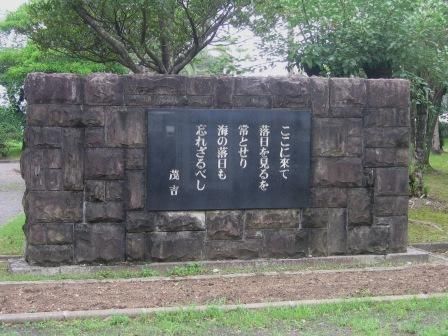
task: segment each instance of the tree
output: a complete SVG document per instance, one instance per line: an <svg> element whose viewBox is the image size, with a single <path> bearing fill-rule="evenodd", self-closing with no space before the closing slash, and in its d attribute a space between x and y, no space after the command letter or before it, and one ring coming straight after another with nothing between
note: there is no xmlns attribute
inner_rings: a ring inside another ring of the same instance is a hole
<svg viewBox="0 0 448 336"><path fill-rule="evenodd" d="M136 73L151 72L177 74L204 48L216 39L218 31L236 17L236 14L247 7L248 0L45 0L36 0L23 7L27 16L27 20L20 20L19 31L27 36L43 49L54 50L79 58L101 63L116 62ZM14 20L14 14L7 19Z"/></svg>

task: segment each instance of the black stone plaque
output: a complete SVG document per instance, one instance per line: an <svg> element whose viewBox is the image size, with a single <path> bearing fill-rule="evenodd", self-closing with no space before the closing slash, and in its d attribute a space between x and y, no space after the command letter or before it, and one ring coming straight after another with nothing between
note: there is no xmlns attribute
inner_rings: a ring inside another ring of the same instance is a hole
<svg viewBox="0 0 448 336"><path fill-rule="evenodd" d="M311 116L309 112L280 109L149 109L148 114L148 143L149 149L147 169L148 192L147 203L148 210L178 210L300 208L309 206L310 140Z"/></svg>

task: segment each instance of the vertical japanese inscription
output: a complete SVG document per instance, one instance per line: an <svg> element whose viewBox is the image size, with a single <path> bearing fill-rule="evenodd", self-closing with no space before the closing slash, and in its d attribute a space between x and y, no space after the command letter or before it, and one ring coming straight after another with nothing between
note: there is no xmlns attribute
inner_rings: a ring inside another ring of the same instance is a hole
<svg viewBox="0 0 448 336"><path fill-rule="evenodd" d="M248 149L248 132L249 126L247 125L239 125L238 130L239 128L239 134L240 138L239 145L239 149L238 153L240 157L240 167L244 169L247 167L247 158L249 150Z"/></svg>
<svg viewBox="0 0 448 336"><path fill-rule="evenodd" d="M218 134L217 143L217 155L218 163L217 161L218 171L218 178L221 180L226 180L227 176L227 170L228 148L228 126L222 124L217 126L217 136Z"/></svg>
<svg viewBox="0 0 448 336"><path fill-rule="evenodd" d="M260 156L259 167L260 171L259 176L260 180L259 185L259 189L264 192L268 189L269 185L268 181L269 175L269 145L270 125L261 125L259 129L260 141Z"/></svg>
<svg viewBox="0 0 448 336"><path fill-rule="evenodd" d="M199 192L205 190L206 186L206 178L207 180L206 171L207 171L206 166L206 161L205 161L207 146L206 138L207 132L207 125L201 124L196 126L195 140L196 154L196 170L195 174L196 178L196 188Z"/></svg>
<svg viewBox="0 0 448 336"><path fill-rule="evenodd" d="M283 179L287 179L290 171L290 142L289 144L290 136L290 131L289 133L290 126L282 126L281 134L280 151L280 167L279 171L281 174Z"/></svg>

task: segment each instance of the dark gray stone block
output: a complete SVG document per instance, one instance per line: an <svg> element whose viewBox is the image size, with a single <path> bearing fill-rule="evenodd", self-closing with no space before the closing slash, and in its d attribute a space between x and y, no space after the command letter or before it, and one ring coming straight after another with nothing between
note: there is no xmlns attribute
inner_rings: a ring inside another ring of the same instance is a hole
<svg viewBox="0 0 448 336"><path fill-rule="evenodd" d="M406 148L365 148L365 156L364 167L393 167L402 166L406 167L408 164L408 156L409 150Z"/></svg>
<svg viewBox="0 0 448 336"><path fill-rule="evenodd" d="M91 202L102 202L106 200L105 187L105 181L97 180L89 180L85 181L85 195L87 200Z"/></svg>
<svg viewBox="0 0 448 336"><path fill-rule="evenodd" d="M119 201L123 200L123 195L124 189L123 191L124 186L124 182L122 181L107 181L106 184L105 192L106 200L109 201Z"/></svg>
<svg viewBox="0 0 448 336"><path fill-rule="evenodd" d="M402 108L397 108L368 108L364 109L363 113L364 117L364 127L410 127L410 119L409 108L406 107Z"/></svg>
<svg viewBox="0 0 448 336"><path fill-rule="evenodd" d="M83 133L82 129L68 128L63 131L64 138L63 141L63 185L65 190L83 190L84 188L83 180L84 164Z"/></svg>
<svg viewBox="0 0 448 336"><path fill-rule="evenodd" d="M390 148L409 148L409 128L405 127L399 127L395 128L391 127L389 128L368 128L364 129L364 141L365 147L372 147L379 148L383 147Z"/></svg>
<svg viewBox="0 0 448 336"><path fill-rule="evenodd" d="M330 107L340 107L344 108L354 106L358 107L362 107L366 105L367 101L367 91L366 80L362 79L348 78L330 78Z"/></svg>
<svg viewBox="0 0 448 336"><path fill-rule="evenodd" d="M144 169L145 163L145 150L140 148L130 148L126 149L126 155L125 159L126 165L126 169Z"/></svg>
<svg viewBox="0 0 448 336"><path fill-rule="evenodd" d="M186 81L186 85L187 95L194 96L213 96L215 92L216 81L216 77L208 77L204 76L202 77L187 77Z"/></svg>
<svg viewBox="0 0 448 336"><path fill-rule="evenodd" d="M58 127L34 127L28 126L25 130L25 141L27 147L43 147L47 148L49 147L54 148L58 148L62 147L62 128Z"/></svg>
<svg viewBox="0 0 448 336"><path fill-rule="evenodd" d="M323 117L329 116L329 80L326 78L314 77L309 78L309 85L311 104L312 112L314 116Z"/></svg>
<svg viewBox="0 0 448 336"><path fill-rule="evenodd" d="M257 77L234 77L234 95L243 96L265 96L270 95L270 88L272 91L272 83L269 82L267 78Z"/></svg>
<svg viewBox="0 0 448 336"><path fill-rule="evenodd" d="M27 240L29 244L36 245L64 245L73 243L73 223L42 223L38 224L27 224L26 228L27 232Z"/></svg>
<svg viewBox="0 0 448 336"><path fill-rule="evenodd" d="M261 256L267 258L294 258L301 257L305 256L306 244L306 240L305 236L301 234L298 230L292 229L281 229L277 230L263 230L263 248L261 252Z"/></svg>
<svg viewBox="0 0 448 336"><path fill-rule="evenodd" d="M86 202L86 220L91 223L98 222L120 222L124 220L124 215L123 204L120 202Z"/></svg>
<svg viewBox="0 0 448 336"><path fill-rule="evenodd" d="M85 178L90 179L120 179L124 178L124 153L122 149L108 148L96 148L92 149L85 149L86 156L85 163Z"/></svg>
<svg viewBox="0 0 448 336"><path fill-rule="evenodd" d="M212 240L205 243L205 259L214 260L237 259L251 259L258 258L262 247L259 241L250 240L242 241L231 241L233 240L222 241Z"/></svg>
<svg viewBox="0 0 448 336"><path fill-rule="evenodd" d="M102 73L95 73L84 78L84 98L85 104L94 105L120 105L124 103L123 86L123 77L114 74Z"/></svg>
<svg viewBox="0 0 448 336"><path fill-rule="evenodd" d="M328 239L331 239L331 237L328 237L328 231L325 229L305 229L304 232L306 239L307 246L306 251L306 256L328 256L329 246ZM334 242L330 244L332 249L338 248L336 249L342 248L339 246L335 246Z"/></svg>
<svg viewBox="0 0 448 336"><path fill-rule="evenodd" d="M27 244L25 255L26 261L31 264L35 264L45 266L49 266L65 264L73 264L73 245L35 245Z"/></svg>
<svg viewBox="0 0 448 336"><path fill-rule="evenodd" d="M128 233L126 236L126 261L144 261L150 259L150 249L149 238L147 234L143 233Z"/></svg>
<svg viewBox="0 0 448 336"><path fill-rule="evenodd" d="M187 99L187 103L188 107L193 107L191 108L198 107L213 107L214 105L214 96L188 96Z"/></svg>
<svg viewBox="0 0 448 336"><path fill-rule="evenodd" d="M188 231L184 232L163 232L151 233L149 234L150 240L150 249L151 259L155 261L179 261L200 260L204 258L204 250L205 232L199 232Z"/></svg>
<svg viewBox="0 0 448 336"><path fill-rule="evenodd" d="M159 212L156 221L157 219L156 225L157 231L200 231L205 230L206 225L205 222L205 213L197 211L179 211L175 212Z"/></svg>
<svg viewBox="0 0 448 336"><path fill-rule="evenodd" d="M46 189L50 191L56 191L63 190L63 177L62 170L60 169L47 169L46 172L46 178L45 176L46 184Z"/></svg>
<svg viewBox="0 0 448 336"><path fill-rule="evenodd" d="M299 216L299 210L293 209L289 209L287 210L247 210L246 213L246 221L245 221L247 229L260 229L264 228L268 229L285 228L298 228L300 219Z"/></svg>
<svg viewBox="0 0 448 336"><path fill-rule="evenodd" d="M234 79L231 77L221 77L217 79L215 93L215 103L216 107L221 108L232 108L232 102L234 83Z"/></svg>
<svg viewBox="0 0 448 336"><path fill-rule="evenodd" d="M47 167L53 169L58 169L62 168L62 150L60 149L47 149L46 148L45 153L46 154L45 159L47 163Z"/></svg>
<svg viewBox="0 0 448 336"><path fill-rule="evenodd" d="M400 79L396 79L392 80L388 79L371 79L367 81L368 93L368 105L371 107L408 107L409 105L410 90L409 81Z"/></svg>
<svg viewBox="0 0 448 336"><path fill-rule="evenodd" d="M372 221L372 193L370 189L364 188L353 188L348 191L348 225L371 225Z"/></svg>
<svg viewBox="0 0 448 336"><path fill-rule="evenodd" d="M86 128L85 131L85 146L88 147L104 147L105 145L105 141L104 128L100 127L95 127L91 128Z"/></svg>
<svg viewBox="0 0 448 336"><path fill-rule="evenodd" d="M143 208L145 203L145 180L143 171L127 171L127 179L128 187L127 194L128 198L127 201L127 205L128 209L134 210Z"/></svg>
<svg viewBox="0 0 448 336"><path fill-rule="evenodd" d="M376 170L375 195L381 196L384 195L408 195L408 170L406 166L401 168L379 168Z"/></svg>
<svg viewBox="0 0 448 336"><path fill-rule="evenodd" d="M383 254L387 253L389 247L390 237L390 228L387 226L357 226L348 229L348 252L352 254L371 253L379 254Z"/></svg>
<svg viewBox="0 0 448 336"><path fill-rule="evenodd" d="M82 218L82 208L83 194L82 192L60 191L51 191L47 192L41 191L28 191L25 195L25 211L28 217L31 222L79 222Z"/></svg>
<svg viewBox="0 0 448 336"><path fill-rule="evenodd" d="M363 187L363 169L362 160L359 158L316 158L313 163L312 167L313 174L312 185L322 187Z"/></svg>
<svg viewBox="0 0 448 336"><path fill-rule="evenodd" d="M343 208L347 206L347 189L341 188L334 188L320 187L318 188L311 188L310 194L311 202L311 207L322 208L324 207L329 208Z"/></svg>
<svg viewBox="0 0 448 336"><path fill-rule="evenodd" d="M337 226L340 225L345 225L346 221L346 209L332 208L307 208L303 210L302 227L305 228L326 228L332 223Z"/></svg>
<svg viewBox="0 0 448 336"><path fill-rule="evenodd" d="M408 221L407 216L397 216L393 217L390 217L389 221L390 229L390 251L395 252L406 252L408 244Z"/></svg>
<svg viewBox="0 0 448 336"><path fill-rule="evenodd" d="M45 176L45 169L44 150L38 149L30 150L32 149L27 149L22 153L21 162L21 169L22 175L24 179L27 190L42 191L46 189Z"/></svg>
<svg viewBox="0 0 448 336"><path fill-rule="evenodd" d="M61 127L81 127L86 125L84 114L80 105L70 105L48 104L41 104L37 105L27 105L27 113L26 117L28 126L38 126Z"/></svg>
<svg viewBox="0 0 448 336"><path fill-rule="evenodd" d="M206 211L206 217L207 235L209 239L216 240L241 239L243 231L243 211Z"/></svg>
<svg viewBox="0 0 448 336"><path fill-rule="evenodd" d="M158 219L158 213L153 212L133 211L127 211L126 228L126 232L148 232L155 231Z"/></svg>
<svg viewBox="0 0 448 336"><path fill-rule="evenodd" d="M268 96L234 96L232 101L233 107L238 108L250 107L257 108L271 108L273 105L272 101L272 97ZM277 107L287 107L285 106L274 106Z"/></svg>
<svg viewBox="0 0 448 336"><path fill-rule="evenodd" d="M143 146L145 143L145 130L146 132L145 114L143 109L128 109L124 107L122 111L114 111L106 114L105 119L106 119L105 134L106 144L111 147L130 146Z"/></svg>
<svg viewBox="0 0 448 336"><path fill-rule="evenodd" d="M82 87L81 78L76 75L66 74L55 74L31 73L26 78L24 86L25 96L27 100L28 104L56 103L73 104L82 104Z"/></svg>
<svg viewBox="0 0 448 336"><path fill-rule="evenodd" d="M157 95L182 96L186 96L186 77L175 75L134 75L130 76L126 76L124 83L125 83L125 95L138 95L142 96Z"/></svg>
<svg viewBox="0 0 448 336"><path fill-rule="evenodd" d="M408 211L408 207L409 197L407 196L376 196L374 202L375 200L374 207L376 216L384 217L387 216L396 216L407 215Z"/></svg>

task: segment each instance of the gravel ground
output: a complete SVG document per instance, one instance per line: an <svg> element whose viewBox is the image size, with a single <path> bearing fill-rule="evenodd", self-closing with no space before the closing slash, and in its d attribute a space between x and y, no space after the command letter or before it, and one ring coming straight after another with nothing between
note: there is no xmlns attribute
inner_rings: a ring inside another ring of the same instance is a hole
<svg viewBox="0 0 448 336"><path fill-rule="evenodd" d="M0 162L0 226L23 211L22 203L22 199L25 188L24 182L20 174L20 166L19 162L6 163Z"/></svg>
<svg viewBox="0 0 448 336"><path fill-rule="evenodd" d="M313 299L412 294L443 293L448 292L448 265L433 265L428 264L397 269L369 271L313 272L298 274L258 275L244 277L200 279L182 279L120 282L116 281L93 282L34 284L0 284L0 314L13 313L87 310L121 308L159 307L198 304L226 304Z"/></svg>

